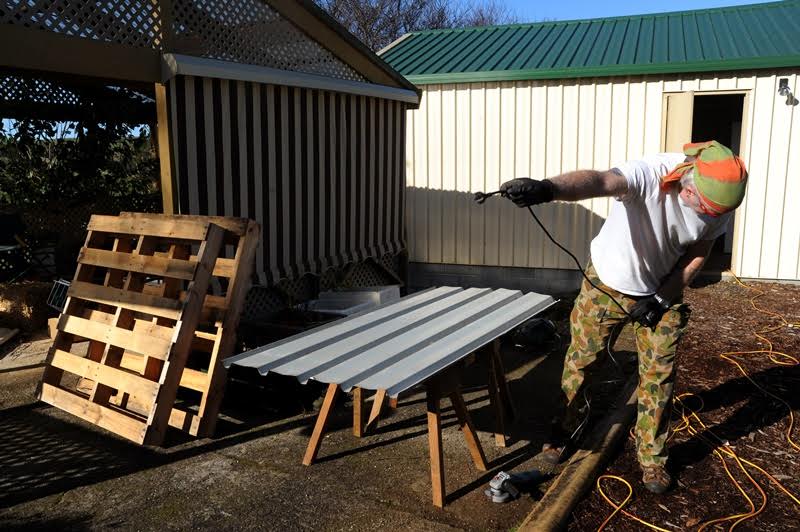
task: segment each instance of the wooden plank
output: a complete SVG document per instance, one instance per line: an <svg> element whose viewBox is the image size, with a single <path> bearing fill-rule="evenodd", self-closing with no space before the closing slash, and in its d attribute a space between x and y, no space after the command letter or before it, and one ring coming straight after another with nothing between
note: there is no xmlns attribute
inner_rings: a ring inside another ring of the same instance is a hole
<svg viewBox="0 0 800 532"><path fill-rule="evenodd" d="M197 391L204 392L207 390L208 382L208 374L205 372L189 368L184 368L182 374L179 386Z"/></svg>
<svg viewBox="0 0 800 532"><path fill-rule="evenodd" d="M188 412L182 409L173 408L170 415L169 422L170 426L191 434L196 434L200 423L200 417L194 413Z"/></svg>
<svg viewBox="0 0 800 532"><path fill-rule="evenodd" d="M142 374L144 372L145 364L145 357L137 353L126 352L124 352L120 362L120 367L129 370Z"/></svg>
<svg viewBox="0 0 800 532"><path fill-rule="evenodd" d="M200 337L196 335L192 342L192 346L191 349L209 354L213 352L216 346L216 336L211 339Z"/></svg>
<svg viewBox="0 0 800 532"><path fill-rule="evenodd" d="M201 241L205 240L209 224L205 221L192 219L176 220L165 217L152 218L126 217L99 215L92 215L88 225L89 230L114 234L151 236L173 240L188 240Z"/></svg>
<svg viewBox="0 0 800 532"><path fill-rule="evenodd" d="M364 399L361 387L354 387L352 391L353 415L353 433L355 437L362 437L364 430L363 412L364 406Z"/></svg>
<svg viewBox="0 0 800 532"><path fill-rule="evenodd" d="M129 330L112 327L75 316L62 315L59 324L59 330L68 333L73 334L93 340L164 360L166 359L172 346L171 341L144 335Z"/></svg>
<svg viewBox="0 0 800 532"><path fill-rule="evenodd" d="M151 401L155 398L159 385L158 383L126 371L95 362L87 358L80 357L56 348L54 352L51 365L93 381L101 383L110 387Z"/></svg>
<svg viewBox="0 0 800 532"><path fill-rule="evenodd" d="M49 365L49 353L48 360L41 382L37 387L36 394L37 399L41 397L42 383L59 384L63 375L63 371ZM53 344L49 352L50 354L54 348L58 348L69 351L74 343L78 340L74 335L60 332L56 324ZM68 314L77 314L81 312L86 302L68 297L66 299L63 313ZM74 277L74 281L87 281L91 280L94 274L94 267L89 266L85 266L78 264ZM88 231L84 244L85 247L102 245L106 238L104 235L98 234Z"/></svg>
<svg viewBox="0 0 800 532"><path fill-rule="evenodd" d="M219 277L232 278L235 272L235 268L234 259L222 258L218 258L214 266L213 275Z"/></svg>
<svg viewBox="0 0 800 532"><path fill-rule="evenodd" d="M469 451L478 470L482 471L486 471L488 467L485 456L474 426L460 391L455 391L449 395L458 419L460 423L462 432L466 441Z"/></svg>
<svg viewBox="0 0 800 532"><path fill-rule="evenodd" d="M143 236L137 239L135 249L131 248L133 240L128 237L116 238L113 250L116 252L129 253L133 252L138 256L152 255L156 248L158 240L154 237ZM145 282L145 277L140 274L123 275L123 270L109 270L105 277L105 284L134 292L140 292ZM110 326L126 330L134 329L136 325L134 312L116 306L114 313L114 318ZM95 382L90 395L90 401L103 405L109 403L116 390L101 383ZM109 344L105 346L100 361L103 364L114 367L118 367L125 351L123 348ZM127 404L130 395L124 393L118 397L120 403Z"/></svg>
<svg viewBox="0 0 800 532"><path fill-rule="evenodd" d="M427 403L428 440L430 460L432 492L432 499L434 506L442 509L444 505L445 481L441 435L441 425L440 402L439 393L435 386L429 385L426 395Z"/></svg>
<svg viewBox="0 0 800 532"><path fill-rule="evenodd" d="M373 398L373 402L370 414L367 422L364 428L365 432L373 429L377 424L386 396L386 389L382 390L377 390Z"/></svg>
<svg viewBox="0 0 800 532"><path fill-rule="evenodd" d="M98 39L70 36L52 31L44 31L37 28L4 24L0 37L0 62L4 67L44 71L94 77L103 80L112 79L150 83L161 81L161 55L159 50L143 47L102 41Z"/></svg>
<svg viewBox="0 0 800 532"><path fill-rule="evenodd" d="M177 187L173 175L172 168L174 164L169 143L169 114L166 91L166 86L162 83L154 83L156 106L156 119L158 156L160 165L160 184L162 199L162 208L164 213L171 214L175 212L177 195L173 193Z"/></svg>
<svg viewBox="0 0 800 532"><path fill-rule="evenodd" d="M196 274L190 284L180 321L176 328L175 342L169 355L169 361L163 367L159 380L162 384L156 400L156 406L148 421L151 426L145 438L146 444L160 445L164 439L182 374L200 318L204 299L209 285L214 264L222 248L225 232L221 227L210 224L206 239L200 246Z"/></svg>
<svg viewBox="0 0 800 532"><path fill-rule="evenodd" d="M331 383L328 387L327 391L310 439L303 459L302 464L307 466L312 464L315 460L317 456L328 420L339 388L337 384Z"/></svg>
<svg viewBox="0 0 800 532"><path fill-rule="evenodd" d="M138 273L168 277L186 280L192 280L195 275L195 270L197 263L189 260L171 259L153 256L137 255L126 253L116 253L112 251L89 248L82 248L77 261L81 264L103 267Z"/></svg>
<svg viewBox="0 0 800 532"><path fill-rule="evenodd" d="M249 220L246 232L239 240L235 257L234 274L231 278L226 295L225 312L219 339L211 355L208 370L209 375L208 390L202 397L199 411L202 418L201 427L198 435L207 437L213 434L224 392L227 372L222 365L222 360L233 354L236 341L236 333L244 306L244 301L251 284L253 271L255 266L255 254L259 241L260 228L257 223Z"/></svg>
<svg viewBox="0 0 800 532"><path fill-rule="evenodd" d="M52 385L47 383L42 383L41 400L82 419L137 443L142 443L146 426L143 421L113 409L91 402L77 394Z"/></svg>
<svg viewBox="0 0 800 532"><path fill-rule="evenodd" d="M501 355L501 342L499 338L493 341L492 348L492 355L494 362L494 366L496 369L496 373L498 388L503 407L508 418L513 420L516 416L515 408L512 397L506 377Z"/></svg>
<svg viewBox="0 0 800 532"><path fill-rule="evenodd" d="M499 392L498 383L494 361L490 355L489 366L489 381L488 390L491 407L495 415L495 421L496 425L494 434L496 446L503 448L507 446L507 439L505 435L505 429L504 410L501 397Z"/></svg>
<svg viewBox="0 0 800 532"><path fill-rule="evenodd" d="M174 335L174 327L170 327L161 325L160 324L145 320L135 319L134 322L133 331L139 334L145 335L171 342Z"/></svg>
<svg viewBox="0 0 800 532"><path fill-rule="evenodd" d="M79 281L74 281L68 291L68 295L88 301L104 304L112 305L134 311L175 320L180 317L181 304L178 300L136 292Z"/></svg>
<svg viewBox="0 0 800 532"><path fill-rule="evenodd" d="M238 237L243 236L247 231L250 221L246 218L218 216L204 216L196 215L174 214L170 215L150 213L121 212L119 216L142 219L173 220L177 222L181 222L186 220L207 223L212 223L219 226Z"/></svg>
<svg viewBox="0 0 800 532"><path fill-rule="evenodd" d="M211 310L227 310L227 305L226 298L221 296L215 296L210 294L206 296L204 302L204 308Z"/></svg>
<svg viewBox="0 0 800 532"><path fill-rule="evenodd" d="M159 325L150 321L138 319L133 319L133 332L143 335L153 336L162 340L171 341L174 333L173 328ZM82 317L94 323L113 327L116 320L116 315L94 310L87 310L83 312Z"/></svg>

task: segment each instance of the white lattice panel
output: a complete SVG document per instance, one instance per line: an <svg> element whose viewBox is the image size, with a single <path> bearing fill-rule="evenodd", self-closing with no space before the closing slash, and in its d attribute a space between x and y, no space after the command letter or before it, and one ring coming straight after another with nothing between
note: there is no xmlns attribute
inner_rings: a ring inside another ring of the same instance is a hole
<svg viewBox="0 0 800 532"><path fill-rule="evenodd" d="M159 0L105 0L101 2L82 0L1 0L0 5L0 24L18 25L83 38L147 48L162 48L162 33Z"/></svg>
<svg viewBox="0 0 800 532"><path fill-rule="evenodd" d="M308 37L262 0L175 0L174 5L175 40L172 47L177 52L246 64L265 66L285 70L323 75L341 79L364 81L363 77L319 44Z"/></svg>

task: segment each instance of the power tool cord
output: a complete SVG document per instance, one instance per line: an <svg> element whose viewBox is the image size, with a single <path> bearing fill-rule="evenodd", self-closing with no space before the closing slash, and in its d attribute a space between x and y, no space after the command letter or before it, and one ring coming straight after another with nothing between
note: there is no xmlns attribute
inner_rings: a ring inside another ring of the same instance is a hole
<svg viewBox="0 0 800 532"><path fill-rule="evenodd" d="M593 287L610 298L621 310L625 315L632 319L632 317L628 311L609 293L598 286L587 276L577 257L561 244L555 240L536 215L531 206L527 206L527 209L533 218L551 242L571 257L577 266L585 280Z"/></svg>

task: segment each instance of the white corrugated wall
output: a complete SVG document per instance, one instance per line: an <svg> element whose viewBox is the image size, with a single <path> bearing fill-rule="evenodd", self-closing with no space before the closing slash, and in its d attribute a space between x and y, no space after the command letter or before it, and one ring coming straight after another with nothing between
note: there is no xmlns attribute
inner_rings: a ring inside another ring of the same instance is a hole
<svg viewBox="0 0 800 532"><path fill-rule="evenodd" d="M791 91L800 96L797 71L775 73L765 71L738 75L617 78L426 85L419 110L408 111L407 158L407 224L411 262L553 268L575 268L571 260L549 243L525 210L493 198L481 207L471 202L474 191L494 191L507 179L523 176L542 178L578 168L604 168L661 149L663 94L667 92L747 91L741 152L751 174L746 199L737 212L733 248L733 271L747 278L800 280L800 131L798 108L785 105L785 98L777 94L779 77L788 77ZM585 264L590 242L608 213L610 199L595 199L572 204L545 205L537 209L545 226Z"/></svg>

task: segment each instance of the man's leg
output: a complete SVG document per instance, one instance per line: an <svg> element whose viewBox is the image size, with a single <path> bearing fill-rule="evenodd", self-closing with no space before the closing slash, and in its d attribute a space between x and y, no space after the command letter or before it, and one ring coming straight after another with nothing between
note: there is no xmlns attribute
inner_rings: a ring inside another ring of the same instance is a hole
<svg viewBox="0 0 800 532"><path fill-rule="evenodd" d="M657 326L653 329L636 324L634 325L639 356L639 383L637 391L638 407L636 427L637 457L643 468L664 469L668 456L666 441L668 436L674 383L676 371L674 362L678 343L687 325L690 313L688 305L676 304L667 311ZM662 478L661 483L668 483L669 479Z"/></svg>
<svg viewBox="0 0 800 532"><path fill-rule="evenodd" d="M567 404L571 403L578 394L585 380L587 368L597 361L601 361L606 351L608 341L614 327L624 321L626 317L608 295L603 293L584 280L570 317L571 342L565 356L561 385ZM626 296L604 285L597 276L591 265L586 272L587 276L599 287L610 294L619 302L628 308L632 305L632 301Z"/></svg>
<svg viewBox="0 0 800 532"><path fill-rule="evenodd" d="M548 454L545 458L551 462L557 462L561 457L561 450L567 442L565 441L577 427L580 421L577 411L580 406L580 393L590 367L597 362L601 362L606 350L607 344L615 326L622 323L626 317L610 298L584 280L570 316L571 342L565 356L561 383L562 393L557 403L553 428L549 443L545 445L543 450ZM586 272L587 276L597 285L627 307L633 302L622 294L602 284L591 265Z"/></svg>

